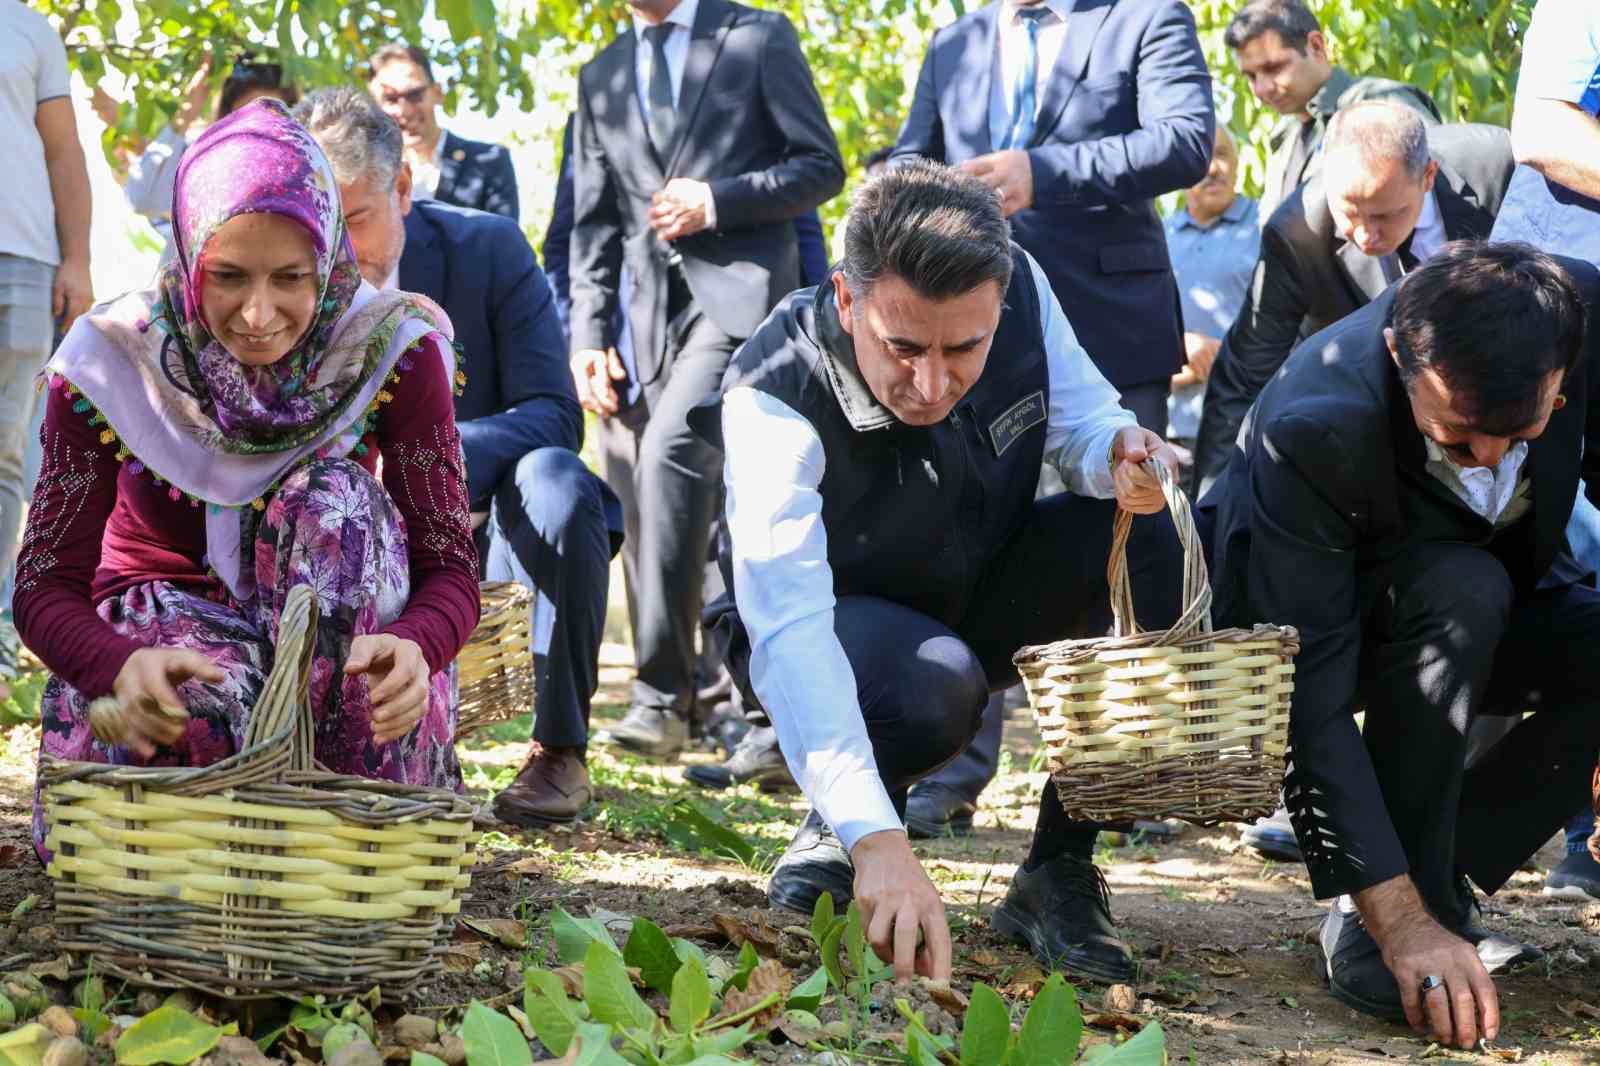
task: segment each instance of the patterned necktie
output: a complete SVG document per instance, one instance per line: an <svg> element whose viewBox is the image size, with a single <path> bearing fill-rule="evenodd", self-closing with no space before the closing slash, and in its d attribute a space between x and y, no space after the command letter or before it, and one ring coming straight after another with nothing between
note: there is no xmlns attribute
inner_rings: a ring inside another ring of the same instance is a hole
<svg viewBox="0 0 1600 1066"><path fill-rule="evenodd" d="M1043 21L1054 13L1047 8L1040 6L1016 10L1015 17L1027 30L1027 47L1022 69L1013 94L1011 124L1004 141L1000 146L1001 150L1025 147L1033 135L1035 123L1038 65L1038 34Z"/></svg>
<svg viewBox="0 0 1600 1066"><path fill-rule="evenodd" d="M653 52L647 96L648 107L646 116L649 135L658 155L665 161L670 149L676 126L676 118L670 71L665 51L666 41L675 28L670 22L643 28L643 33Z"/></svg>

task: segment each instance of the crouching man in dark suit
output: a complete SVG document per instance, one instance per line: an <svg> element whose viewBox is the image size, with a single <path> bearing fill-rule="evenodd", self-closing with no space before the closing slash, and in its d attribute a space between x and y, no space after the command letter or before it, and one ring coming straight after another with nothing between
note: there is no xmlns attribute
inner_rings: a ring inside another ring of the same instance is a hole
<svg viewBox="0 0 1600 1066"><path fill-rule="evenodd" d="M537 590L533 619L537 687L532 752L513 784L496 796L495 811L504 820L532 826L571 822L592 797L583 755L608 591L609 560L620 542L621 514L616 499L578 456L583 426L551 291L520 228L502 216L428 201L412 202L399 127L365 96L351 89L327 89L308 95L294 112L324 148L334 166L351 238L363 276L375 286L423 293L442 306L451 319L466 376L465 390L455 401L485 579L521 581Z"/></svg>
<svg viewBox="0 0 1600 1066"><path fill-rule="evenodd" d="M1566 532L1583 463L1600 456L1600 397L1595 396L1600 276L1590 264L1548 256L1526 245L1459 242L1447 246L1371 303L1299 346L1258 398L1224 478L1202 503L1214 516L1218 622L1252 619L1297 626L1302 638L1291 718L1286 800L1317 897L1337 897L1321 934L1332 993L1357 1010L1410 1023L1462 1048L1499 1030L1499 1000L1484 963L1505 953L1506 939L1484 929L1470 881L1493 893L1585 799L1600 740L1600 597L1569 550ZM1476 716L1517 714L1536 711L1468 767L1467 734Z"/></svg>
<svg viewBox="0 0 1600 1066"><path fill-rule="evenodd" d="M1140 464L1153 456L1175 470L1176 454L1157 435L1139 427L1078 341L1039 264L1012 241L999 202L980 180L940 164L912 160L863 185L847 219L844 265L821 286L791 292L739 350L716 399L693 412L692 424L724 447L726 503L719 558L729 592L706 610L735 682L773 720L786 761L814 808L768 882L773 904L808 914L822 891L860 903L872 942L900 973L950 974L950 935L939 896L908 844L903 822L907 786L957 757L976 732L989 695L1017 682L1011 655L1026 643L1103 632L1109 620L1106 561L1117 504L1141 514L1165 507L1156 478ZM1068 822L1052 784L1044 789L1033 847L992 921L1053 965L1108 981L1132 979L1132 959L1110 918L1108 888L1091 860L1097 825ZM1138 601L1156 626L1177 618L1182 556L1165 516L1136 521L1129 554ZM1040 463L1057 468L1069 491L1035 501Z"/></svg>

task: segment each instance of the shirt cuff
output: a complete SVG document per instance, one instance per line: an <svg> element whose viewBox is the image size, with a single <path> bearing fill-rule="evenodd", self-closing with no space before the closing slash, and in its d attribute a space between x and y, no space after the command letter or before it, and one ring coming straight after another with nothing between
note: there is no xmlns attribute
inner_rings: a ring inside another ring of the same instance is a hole
<svg viewBox="0 0 1600 1066"><path fill-rule="evenodd" d="M713 231L717 229L717 213L714 193L709 183L701 183L704 189L706 230Z"/></svg>
<svg viewBox="0 0 1600 1066"><path fill-rule="evenodd" d="M888 830L903 831L903 825L880 778L874 769L866 768L835 780L825 796L811 797L823 819L833 828L848 853L861 838L873 833Z"/></svg>
<svg viewBox="0 0 1600 1066"><path fill-rule="evenodd" d="M1115 486L1111 456L1116 435L1124 429L1136 424L1130 412L1125 419L1111 422L1096 432L1084 455L1084 468L1081 472L1085 494L1094 498L1107 499L1115 497Z"/></svg>

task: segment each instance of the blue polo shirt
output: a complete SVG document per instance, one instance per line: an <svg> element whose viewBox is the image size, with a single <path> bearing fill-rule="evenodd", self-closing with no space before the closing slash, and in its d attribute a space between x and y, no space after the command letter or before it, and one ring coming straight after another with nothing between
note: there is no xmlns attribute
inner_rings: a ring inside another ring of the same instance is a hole
<svg viewBox="0 0 1600 1066"><path fill-rule="evenodd" d="M1246 298L1259 251L1260 233L1257 201L1240 195L1211 224L1202 226L1181 208L1164 221L1168 247L1181 298L1184 330L1223 339ZM1197 434L1205 386L1204 382L1173 391L1169 401L1169 439L1192 442Z"/></svg>
<svg viewBox="0 0 1600 1066"><path fill-rule="evenodd" d="M1576 105L1591 116L1600 116L1600 5L1590 0L1539 0L1525 38L1516 97L1518 108L1531 99L1556 100ZM1495 240L1522 240L1549 251L1600 263L1600 203L1547 179L1528 166L1517 167L1491 236Z"/></svg>

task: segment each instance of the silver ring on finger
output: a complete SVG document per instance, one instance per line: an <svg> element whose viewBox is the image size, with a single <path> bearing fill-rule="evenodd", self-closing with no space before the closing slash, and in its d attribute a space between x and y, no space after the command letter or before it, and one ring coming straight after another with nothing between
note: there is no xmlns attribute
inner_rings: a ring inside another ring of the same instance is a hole
<svg viewBox="0 0 1600 1066"><path fill-rule="evenodd" d="M1437 975L1429 974L1424 977L1420 983L1420 991L1425 995L1433 990L1444 987L1444 981Z"/></svg>

